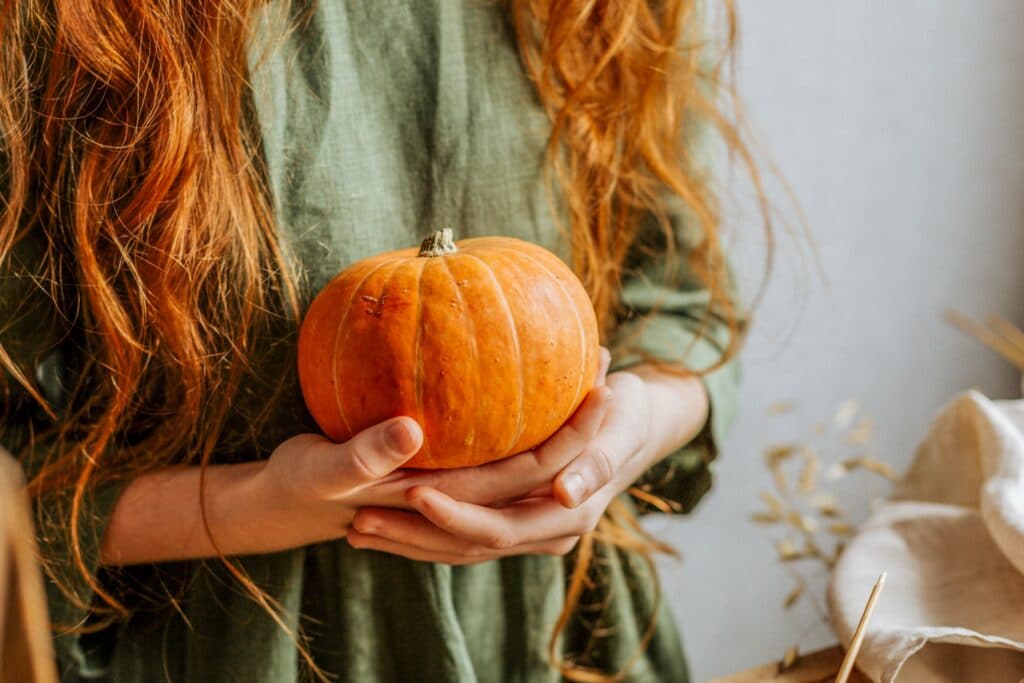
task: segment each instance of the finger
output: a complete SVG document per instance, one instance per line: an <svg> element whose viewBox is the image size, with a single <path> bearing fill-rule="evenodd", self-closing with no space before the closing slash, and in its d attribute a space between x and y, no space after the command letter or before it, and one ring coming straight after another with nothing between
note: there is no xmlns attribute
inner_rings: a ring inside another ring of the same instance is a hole
<svg viewBox="0 0 1024 683"><path fill-rule="evenodd" d="M570 463L553 481L553 495L564 507L573 508L580 506L596 493L614 481L616 474L622 469L624 464L638 453L642 444L635 438L633 425L620 423L608 427L590 444L581 455Z"/></svg>
<svg viewBox="0 0 1024 683"><path fill-rule="evenodd" d="M476 559L460 555L427 550L418 547L406 545L375 536L351 531L345 537L351 547L362 550L374 550L399 556L416 561L447 564L452 565L461 565L484 561L491 558L483 557Z"/></svg>
<svg viewBox="0 0 1024 683"><path fill-rule="evenodd" d="M609 409L611 390L603 386L593 389L572 418L547 441L535 450L522 453L500 461L476 467L414 475L404 482L407 488L417 485L429 486L465 502L486 505L518 498L535 490L550 490L550 483L557 473L581 453L598 433Z"/></svg>
<svg viewBox="0 0 1024 683"><path fill-rule="evenodd" d="M546 484L526 493L521 499L526 499L547 497L551 497L552 493L552 488L551 484Z"/></svg>
<svg viewBox="0 0 1024 683"><path fill-rule="evenodd" d="M598 435L609 410L612 394L608 387L602 386L592 390L574 416L546 441L534 450L517 455L495 464L490 474L492 481L486 483L493 499L498 500L504 498L497 493L506 490L512 495L518 496L531 490L546 486L558 471L581 454L591 441Z"/></svg>
<svg viewBox="0 0 1024 683"><path fill-rule="evenodd" d="M599 434L610 409L613 399L612 389L602 385L591 390L581 407L567 422L546 441L534 451L534 458L547 467L560 463L564 465L580 454L585 447Z"/></svg>
<svg viewBox="0 0 1024 683"><path fill-rule="evenodd" d="M611 352L604 346L600 347L599 360L599 368L595 382L595 386L602 386L605 384L607 375L611 361Z"/></svg>
<svg viewBox="0 0 1024 683"><path fill-rule="evenodd" d="M326 454L317 452L314 457L318 458L315 485L336 493L346 493L375 482L395 471L417 453L423 443L423 431L412 418L400 417L380 423L361 432L345 443L330 446Z"/></svg>
<svg viewBox="0 0 1024 683"><path fill-rule="evenodd" d="M465 502L485 505L515 499L538 489L550 489L551 481L560 469L580 456L599 431L606 415L611 398L611 389L601 385L590 392L579 410L571 419L536 449L495 463L479 467L456 481L457 486L444 486L443 475L432 482L433 486Z"/></svg>
<svg viewBox="0 0 1024 683"><path fill-rule="evenodd" d="M419 514L374 508L364 508L359 511L352 522L352 527L357 533L378 537L397 544L419 548L424 551L457 555L469 558L482 558L487 559L502 555L541 553L552 553L563 554L572 548L580 535L565 536L517 546L499 551L454 535L438 527Z"/></svg>
<svg viewBox="0 0 1024 683"><path fill-rule="evenodd" d="M569 536L577 536L592 530L597 523L601 510L594 505L567 510L553 499L539 499L517 503L500 509L494 509L457 501L431 487L416 487L409 492L409 500L413 507L436 526L456 536L495 550L502 550Z"/></svg>
<svg viewBox="0 0 1024 683"><path fill-rule="evenodd" d="M611 482L617 468L614 458L602 444L594 443L564 471L557 476L552 487L555 499L566 508L574 508L586 501L589 496Z"/></svg>
<svg viewBox="0 0 1024 683"><path fill-rule="evenodd" d="M414 546L422 550L457 555L468 555L479 550L480 546L466 539L461 538L441 529L427 520L417 512L407 512L381 508L361 508L351 522L351 529L361 534L380 537L399 544Z"/></svg>
<svg viewBox="0 0 1024 683"><path fill-rule="evenodd" d="M407 555L410 550L422 555L445 556L447 562L456 559L461 563L484 561L512 555L533 554L563 555L571 551L579 539L579 535L573 535L499 549L490 548L455 536L437 527L420 515L381 509L364 509L349 531L349 537L354 538L356 545L364 545L392 552L397 548L406 548L407 552L398 552Z"/></svg>
<svg viewBox="0 0 1024 683"><path fill-rule="evenodd" d="M384 537L354 532L349 532L347 539L352 548L377 550L419 561L443 563L453 565L463 565L480 563L514 555L541 554L559 556L565 555L572 551L578 542L580 537L569 537L541 545L531 546L517 549L513 552L500 551L482 548L478 554L468 555L450 553L427 549L418 546L397 542Z"/></svg>

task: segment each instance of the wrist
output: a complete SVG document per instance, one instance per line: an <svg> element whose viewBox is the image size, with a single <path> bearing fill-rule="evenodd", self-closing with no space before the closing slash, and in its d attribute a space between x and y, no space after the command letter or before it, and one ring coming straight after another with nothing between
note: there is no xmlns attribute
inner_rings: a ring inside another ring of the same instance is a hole
<svg viewBox="0 0 1024 683"><path fill-rule="evenodd" d="M649 418L645 458L652 465L667 455L685 446L700 434L710 420L710 401L708 391L701 377L695 374L685 375L648 365L643 365L635 367L635 374L641 378L645 389Z"/></svg>
<svg viewBox="0 0 1024 683"><path fill-rule="evenodd" d="M260 534L272 550L282 550L343 537L354 512L350 504L325 494L323 476L318 473L317 466L323 462L321 456L329 455L310 446L308 441L320 439L312 434L295 437L281 445L268 459L259 463L259 470L253 472L253 479L243 504L260 520Z"/></svg>
<svg viewBox="0 0 1024 683"><path fill-rule="evenodd" d="M203 539L196 539L198 543L208 543L212 554L233 555L276 552L327 539L338 535L334 524L323 525L323 510L311 505L309 497L303 497L289 485L289 480L268 460L224 466L216 486L208 491L206 501L209 529L201 529Z"/></svg>
<svg viewBox="0 0 1024 683"><path fill-rule="evenodd" d="M201 554L209 556L236 554L246 543L246 525L256 518L255 507L262 500L259 475L263 468L263 462L247 462L235 464L208 467L200 491L197 475L195 509L195 520L188 546L201 549Z"/></svg>

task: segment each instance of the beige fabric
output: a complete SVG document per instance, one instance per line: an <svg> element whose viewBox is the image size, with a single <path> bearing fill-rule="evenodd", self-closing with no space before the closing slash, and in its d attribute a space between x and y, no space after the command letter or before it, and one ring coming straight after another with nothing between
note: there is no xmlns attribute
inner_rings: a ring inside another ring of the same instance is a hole
<svg viewBox="0 0 1024 683"><path fill-rule="evenodd" d="M957 397L940 413L917 452L913 464L891 499L864 524L840 559L831 579L829 601L836 633L844 643L851 637L871 588L881 570L890 573L857 662L865 674L879 683L992 683L1024 681L1024 401L995 402L974 391Z"/></svg>

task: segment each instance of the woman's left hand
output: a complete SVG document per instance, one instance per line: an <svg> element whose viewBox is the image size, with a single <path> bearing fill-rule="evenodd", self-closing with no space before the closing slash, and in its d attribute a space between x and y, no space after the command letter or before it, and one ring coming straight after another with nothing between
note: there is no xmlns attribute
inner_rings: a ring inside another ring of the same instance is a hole
<svg viewBox="0 0 1024 683"><path fill-rule="evenodd" d="M586 447L555 478L549 490L496 507L461 501L431 486L413 486L405 494L412 511L383 508L364 508L355 515L347 539L350 545L399 555L415 560L453 564L471 564L513 555L538 554L564 555L574 547L580 536L594 529L611 500L627 488L656 461L693 437L707 418L707 398L700 380L693 377L677 377L645 367L632 371L609 374L606 381L611 393L603 423Z"/></svg>

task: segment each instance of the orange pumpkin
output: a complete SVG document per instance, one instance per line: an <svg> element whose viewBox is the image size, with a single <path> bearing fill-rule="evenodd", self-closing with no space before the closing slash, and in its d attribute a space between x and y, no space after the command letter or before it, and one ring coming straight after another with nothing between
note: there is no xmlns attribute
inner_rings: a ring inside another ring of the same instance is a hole
<svg viewBox="0 0 1024 683"><path fill-rule="evenodd" d="M332 280L313 301L303 322L299 338L298 371L305 403L325 435L341 442L373 424L398 415L412 416L424 426L425 444L408 465L423 468L451 468L481 464L527 450L546 440L570 417L595 382L599 359L598 331L594 310L580 281L558 257L541 247L509 237L481 237L454 242L448 228L426 239L419 250L412 248L378 255L355 263Z"/></svg>

